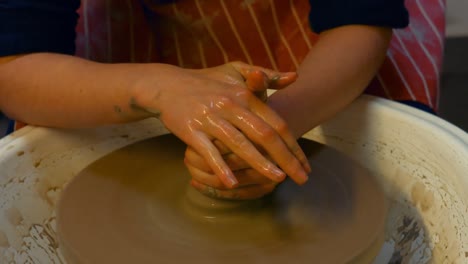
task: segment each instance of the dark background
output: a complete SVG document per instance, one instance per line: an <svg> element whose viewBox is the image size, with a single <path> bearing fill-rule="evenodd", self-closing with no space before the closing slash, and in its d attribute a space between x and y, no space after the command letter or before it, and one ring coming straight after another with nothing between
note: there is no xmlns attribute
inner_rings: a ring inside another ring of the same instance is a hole
<svg viewBox="0 0 468 264"><path fill-rule="evenodd" d="M466 131L468 131L468 37L458 37L456 38L447 38L445 48L444 64L441 81L441 91L439 116L454 124Z"/></svg>

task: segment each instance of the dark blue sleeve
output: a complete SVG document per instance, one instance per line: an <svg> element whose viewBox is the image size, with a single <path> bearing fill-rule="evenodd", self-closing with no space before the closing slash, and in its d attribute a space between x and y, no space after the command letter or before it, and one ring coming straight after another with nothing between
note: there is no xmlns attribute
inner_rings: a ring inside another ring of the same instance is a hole
<svg viewBox="0 0 468 264"><path fill-rule="evenodd" d="M367 25L395 28L403 28L407 26L409 22L409 14L404 4L404 0L310 0L311 10L309 18L311 26L314 32L319 33L325 30L341 26L354 24Z"/></svg>
<svg viewBox="0 0 468 264"><path fill-rule="evenodd" d="M36 52L53 52L67 54L74 54L75 50L75 29L78 18L76 11L79 8L80 0L0 0L0 56L12 55L16 54Z"/></svg>

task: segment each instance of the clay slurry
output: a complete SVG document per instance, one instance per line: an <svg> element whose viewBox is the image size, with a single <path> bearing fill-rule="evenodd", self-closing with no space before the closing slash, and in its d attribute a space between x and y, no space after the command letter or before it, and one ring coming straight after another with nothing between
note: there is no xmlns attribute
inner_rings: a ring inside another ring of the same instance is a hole
<svg viewBox="0 0 468 264"><path fill-rule="evenodd" d="M294 258L294 263L345 263L366 258L380 247L387 209L384 195L380 187L368 171L333 149L309 140L301 139L301 144L309 158L313 171L307 184L303 186L296 186L291 180L280 184L273 193L259 200L239 202L214 200L200 194L189 185L190 176L183 163L184 144L172 135L165 135L136 143L116 151L91 164L72 180L63 192L58 207L58 233L61 249L69 262L76 263L284 263Z"/></svg>

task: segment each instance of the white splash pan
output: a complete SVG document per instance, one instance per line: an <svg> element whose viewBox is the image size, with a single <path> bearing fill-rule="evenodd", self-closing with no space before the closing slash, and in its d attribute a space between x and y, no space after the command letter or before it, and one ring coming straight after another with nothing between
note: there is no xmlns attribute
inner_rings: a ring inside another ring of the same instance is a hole
<svg viewBox="0 0 468 264"><path fill-rule="evenodd" d="M468 137L467 133L439 118L395 102L368 96L362 96L341 114L326 124L307 133L305 137L334 147L346 153L375 173L381 181L391 201L391 210L386 229L386 243L375 263L414 263L468 263ZM60 253L55 234L55 204L64 185L75 175L92 162L114 150L140 140L166 133L165 129L157 120L147 120L137 123L96 129L78 130L65 130L34 127L26 127L0 140L0 263L66 263Z"/></svg>

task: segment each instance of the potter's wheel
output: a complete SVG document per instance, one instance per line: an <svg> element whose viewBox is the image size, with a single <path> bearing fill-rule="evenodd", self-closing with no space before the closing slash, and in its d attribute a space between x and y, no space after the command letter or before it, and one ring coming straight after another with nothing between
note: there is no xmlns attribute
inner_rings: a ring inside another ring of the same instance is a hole
<svg viewBox="0 0 468 264"><path fill-rule="evenodd" d="M90 165L72 180L63 192L58 208L58 233L64 254L71 263L285 263L370 263L381 247L387 207L384 194L375 180L366 170L334 150L309 140L300 141L314 169L307 184L301 187L287 181L279 186L273 194L261 200L246 202L236 202L213 200L201 195L189 186L189 175L183 164L184 145L172 135L165 135L133 144L110 154Z"/></svg>

